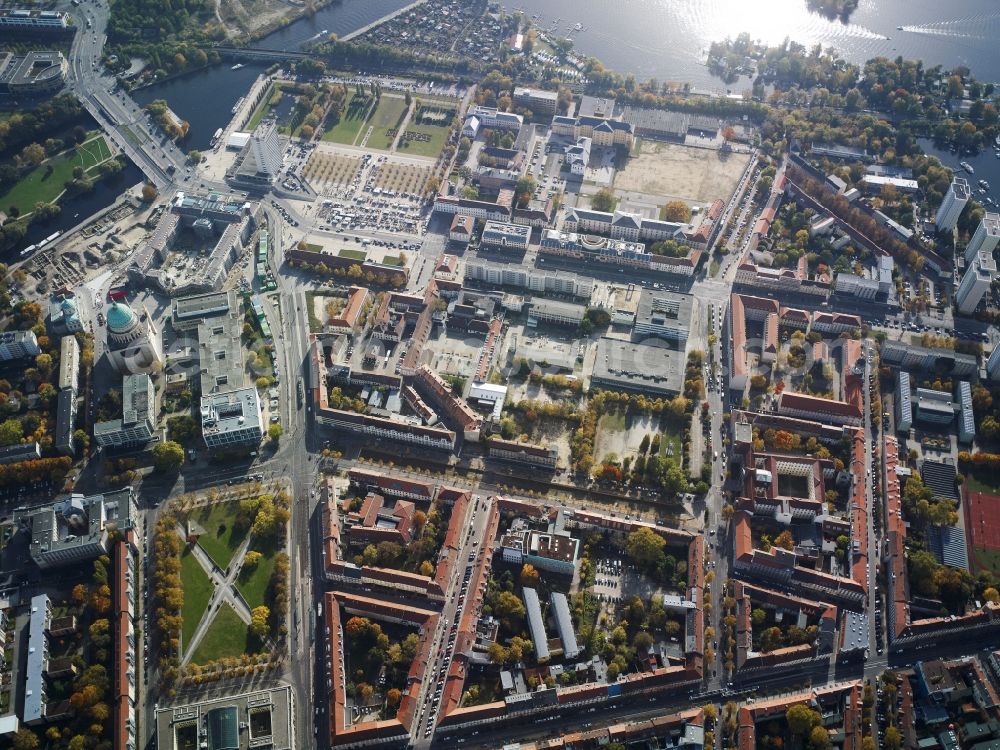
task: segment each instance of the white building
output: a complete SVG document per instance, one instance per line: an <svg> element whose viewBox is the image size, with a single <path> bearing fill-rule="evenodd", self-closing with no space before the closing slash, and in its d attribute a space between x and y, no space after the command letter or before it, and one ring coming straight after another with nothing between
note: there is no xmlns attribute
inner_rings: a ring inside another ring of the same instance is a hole
<svg viewBox="0 0 1000 750"><path fill-rule="evenodd" d="M88 496L76 493L64 497L56 504L33 512L23 521L31 530L29 553L33 561L42 569L81 564L109 552L113 532L124 532L133 527L136 515L134 489L130 487L110 493Z"/></svg>
<svg viewBox="0 0 1000 750"><path fill-rule="evenodd" d="M95 423L94 428L94 437L98 445L109 447L135 446L145 444L153 438L156 422L154 388L151 380L146 373L128 374L123 380L122 396L123 416L118 419Z"/></svg>
<svg viewBox="0 0 1000 750"><path fill-rule="evenodd" d="M971 191L968 183L963 177L955 177L938 210L935 222L939 232L948 232L954 229L961 214L971 195Z"/></svg>
<svg viewBox="0 0 1000 750"><path fill-rule="evenodd" d="M843 294L849 294L866 300L875 298L881 289L878 280L856 275L851 273L841 273L837 275L835 283L835 292Z"/></svg>
<svg viewBox="0 0 1000 750"><path fill-rule="evenodd" d="M0 334L0 361L7 361L37 356L41 351L35 335L31 330L25 331L6 331Z"/></svg>
<svg viewBox="0 0 1000 750"><path fill-rule="evenodd" d="M527 250L531 233L531 227L507 222L487 221L484 227L481 238L481 246L485 248L496 248L510 250Z"/></svg>
<svg viewBox="0 0 1000 750"><path fill-rule="evenodd" d="M223 448L235 446L257 446L263 437L261 404L255 386L227 391L201 397L201 413L203 440L209 449Z"/></svg>
<svg viewBox="0 0 1000 750"><path fill-rule="evenodd" d="M564 159L565 163L569 166L570 172L575 175L583 176L590 161L591 147L592 140L586 137L582 137L573 145L567 146L565 150Z"/></svg>
<svg viewBox="0 0 1000 750"><path fill-rule="evenodd" d="M981 251L992 254L1000 241L1000 214L992 212L987 212L982 219L973 236L966 247L964 256L967 264L971 262Z"/></svg>
<svg viewBox="0 0 1000 750"><path fill-rule="evenodd" d="M515 105L529 109L536 115L554 115L557 109L558 101L558 92L523 87L515 87L513 94L513 101Z"/></svg>
<svg viewBox="0 0 1000 750"><path fill-rule="evenodd" d="M461 135L474 139L482 129L502 130L517 132L523 124L523 116L513 113L503 112L494 107L477 106L468 112Z"/></svg>
<svg viewBox="0 0 1000 750"><path fill-rule="evenodd" d="M957 292L956 299L959 312L966 315L972 314L990 288L991 284L997 273L997 265L990 252L981 252L966 269Z"/></svg>

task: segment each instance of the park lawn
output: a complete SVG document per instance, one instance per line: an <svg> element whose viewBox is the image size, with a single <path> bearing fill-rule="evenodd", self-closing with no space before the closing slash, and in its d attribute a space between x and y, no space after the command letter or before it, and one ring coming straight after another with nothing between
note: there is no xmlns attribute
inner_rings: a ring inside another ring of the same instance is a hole
<svg viewBox="0 0 1000 750"><path fill-rule="evenodd" d="M682 446L681 434L669 425L664 425L661 431L660 456L673 458L678 465L683 465ZM668 451L668 446L672 446L672 457Z"/></svg>
<svg viewBox="0 0 1000 750"><path fill-rule="evenodd" d="M81 143L79 150L68 149L44 161L0 197L0 203L6 210L11 206L16 206L22 215L30 213L38 202L53 203L65 189L65 183L73 179L73 169L79 165L85 170L89 170L111 157L111 151L103 137L99 135ZM51 166L51 173L47 172Z"/></svg>
<svg viewBox="0 0 1000 750"><path fill-rule="evenodd" d="M402 97L384 95L380 98L378 106L369 121L374 130L368 140L367 146L372 149L389 150L396 136L389 136L386 131L399 127L407 109L405 101Z"/></svg>
<svg viewBox="0 0 1000 750"><path fill-rule="evenodd" d="M262 557L256 566L248 572L244 568L237 580L237 587L251 609L266 603L265 597L274 567L275 561L275 551L257 550L262 552Z"/></svg>
<svg viewBox="0 0 1000 750"><path fill-rule="evenodd" d="M228 568L237 549L246 537L248 529L237 529L235 525L238 509L237 501L227 501L205 506L194 511L194 520L206 530L198 539L198 543L219 567L224 571Z"/></svg>
<svg viewBox="0 0 1000 750"><path fill-rule="evenodd" d="M185 646L193 636L209 603L212 591L212 584L201 565L190 550L185 550L181 557L181 581L184 594L182 638L182 642Z"/></svg>
<svg viewBox="0 0 1000 750"><path fill-rule="evenodd" d="M429 137L428 141L411 139L401 140L397 150L402 153L431 157L437 157L443 149L450 128L436 125L416 125L411 122L406 128L406 132L423 134Z"/></svg>
<svg viewBox="0 0 1000 750"><path fill-rule="evenodd" d="M369 96L358 97L356 92L350 92L348 96L339 121L335 125L329 126L329 115L324 125L325 129L321 137L322 141L330 141L350 145L354 144L361 129L364 124L371 109L371 101Z"/></svg>
<svg viewBox="0 0 1000 750"><path fill-rule="evenodd" d="M338 256L360 261L365 261L367 257L367 253L365 251L346 248L338 250Z"/></svg>
<svg viewBox="0 0 1000 750"><path fill-rule="evenodd" d="M228 603L223 603L219 608L212 622L204 634L195 652L190 658L193 663L203 665L212 661L228 657L238 657L245 653L250 653L248 627L240 618Z"/></svg>

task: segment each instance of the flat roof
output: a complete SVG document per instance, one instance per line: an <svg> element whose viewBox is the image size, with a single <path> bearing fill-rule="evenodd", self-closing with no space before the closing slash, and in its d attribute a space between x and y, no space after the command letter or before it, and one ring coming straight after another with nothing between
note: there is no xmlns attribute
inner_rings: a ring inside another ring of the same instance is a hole
<svg viewBox="0 0 1000 750"><path fill-rule="evenodd" d="M690 325L693 297L687 294L665 291L656 291L644 288L641 294L636 314L636 325L651 325L674 326L679 328L688 329Z"/></svg>
<svg viewBox="0 0 1000 750"><path fill-rule="evenodd" d="M594 368L591 379L592 385L596 383L599 387L662 394L677 394L682 392L685 363L685 352L655 344L639 343L603 337L598 342Z"/></svg>

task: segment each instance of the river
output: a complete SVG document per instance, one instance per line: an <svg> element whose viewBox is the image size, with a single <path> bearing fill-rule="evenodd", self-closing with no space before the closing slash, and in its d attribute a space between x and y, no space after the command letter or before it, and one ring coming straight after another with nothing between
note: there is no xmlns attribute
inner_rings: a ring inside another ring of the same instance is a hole
<svg viewBox="0 0 1000 750"><path fill-rule="evenodd" d="M246 94L255 78L269 66L265 63L248 63L243 68L233 71L230 64L218 65L136 91L132 95L139 104L144 105L156 99L165 99L173 111L190 124L189 135L184 144L187 149L207 150L216 129L226 126L232 116L232 108L239 99ZM252 46L269 49L295 50L320 36L323 31L341 36L361 28L409 4L413 0L340 0L317 11L313 17L301 19L261 39Z"/></svg>
<svg viewBox="0 0 1000 750"><path fill-rule="evenodd" d="M624 73L633 72L638 78L688 82L702 89L722 89L725 84L710 75L704 65L708 44L747 32L753 38L776 45L786 38L810 46L817 43L834 48L846 59L860 63L877 56L920 58L928 65L968 65L982 81L1000 81L1000 57L996 50L996 39L1000 37L1000 4L995 0L862 0L846 24L807 10L806 0L503 0L505 9L521 8L527 15L539 14L536 23L542 30L555 26L557 36L571 36L578 51L599 58L608 68ZM583 29L571 31L578 22Z"/></svg>

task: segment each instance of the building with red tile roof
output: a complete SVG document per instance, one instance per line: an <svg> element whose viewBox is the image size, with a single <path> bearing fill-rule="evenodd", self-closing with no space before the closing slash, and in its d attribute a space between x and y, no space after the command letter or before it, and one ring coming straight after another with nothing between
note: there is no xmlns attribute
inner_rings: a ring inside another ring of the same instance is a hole
<svg viewBox="0 0 1000 750"><path fill-rule="evenodd" d="M466 440L478 440L483 421L481 416L459 396L453 393L451 385L426 365L421 365L414 373L413 384L418 393L424 399L458 430L463 431Z"/></svg>
<svg viewBox="0 0 1000 750"><path fill-rule="evenodd" d="M412 501L397 499L394 504L388 505L382 495L369 491L358 511L349 512L346 518L347 530L346 535L348 543L352 545L377 544L384 541L394 542L401 545L407 545L413 540L415 507Z"/></svg>
<svg viewBox="0 0 1000 750"><path fill-rule="evenodd" d="M113 697L114 724L113 729L115 748L138 748L136 728L136 707L137 695L136 672L136 636L134 624L137 580L136 576L134 536L133 530L127 530L125 539L116 544L113 551L113 581L114 593L113 614L114 646Z"/></svg>
<svg viewBox="0 0 1000 750"><path fill-rule="evenodd" d="M778 397L777 410L779 414L803 419L820 421L840 425L860 425L862 420L863 412L856 399L852 402L826 398L785 390Z"/></svg>
<svg viewBox="0 0 1000 750"><path fill-rule="evenodd" d="M738 714L738 732L737 745L740 750L755 750L757 743L757 725L771 719L782 717L792 705L804 704L820 713L825 727L842 729L844 738L841 750L861 750L863 735L861 720L862 686L860 680L821 686L804 692L780 695L772 698L759 699L740 708Z"/></svg>
<svg viewBox="0 0 1000 750"><path fill-rule="evenodd" d="M349 291L344 308L335 316L327 320L326 326L346 331L356 329L361 315L366 305L373 297L367 288L352 286Z"/></svg>

